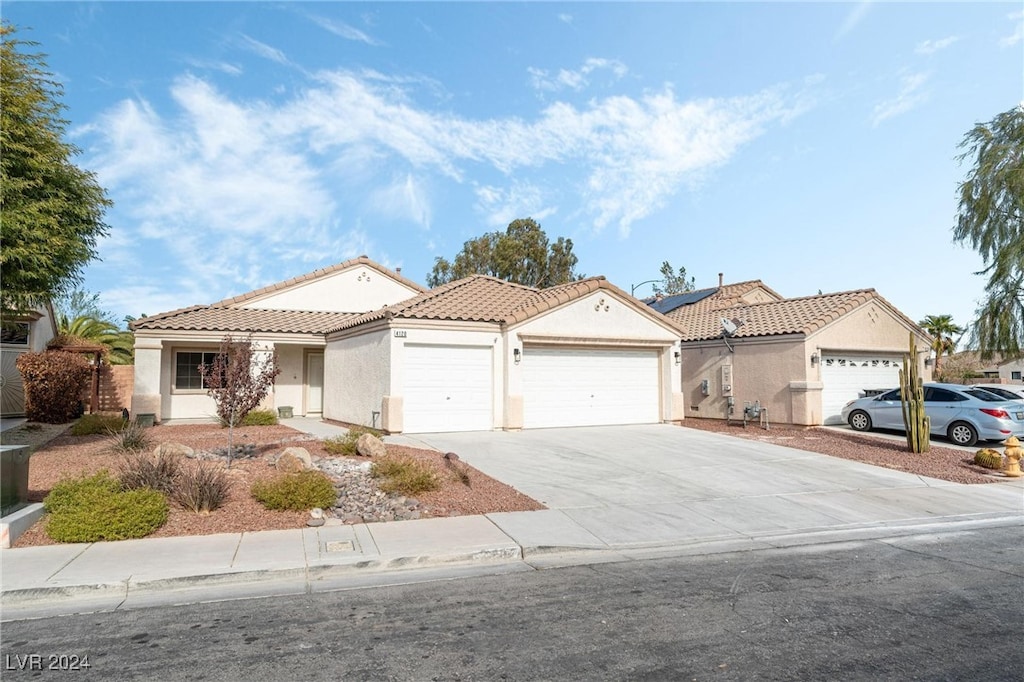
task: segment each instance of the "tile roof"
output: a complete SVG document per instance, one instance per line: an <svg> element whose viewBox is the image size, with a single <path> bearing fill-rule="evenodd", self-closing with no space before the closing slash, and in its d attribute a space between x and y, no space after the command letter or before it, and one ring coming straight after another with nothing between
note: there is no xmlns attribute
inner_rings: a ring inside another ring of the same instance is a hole
<svg viewBox="0 0 1024 682"><path fill-rule="evenodd" d="M503 324L514 324L600 289L616 293L635 306L639 312L655 315L670 326L675 324L647 308L621 290L607 282L604 277L593 277L544 289L536 289L484 275L473 275L444 285L402 302L347 320L331 331L339 331L380 319L411 319L480 322Z"/></svg>
<svg viewBox="0 0 1024 682"><path fill-rule="evenodd" d="M684 329L682 341L695 341L722 337L721 319L726 318L738 321L740 325L733 337L738 338L793 334L811 334L870 301L880 301L899 318L913 329L922 333L919 327L890 304L873 289L858 290L787 299L759 304L737 304L722 306L723 299L730 300L728 296L718 300L719 305L701 303L682 307L670 312L667 316Z"/></svg>
<svg viewBox="0 0 1024 682"><path fill-rule="evenodd" d="M399 273L386 268L364 256L349 260L255 290L217 302L213 306L222 306L237 305L293 286L302 283L318 279L336 272L360 265L369 267L418 291L424 292L428 290L421 285L403 276Z"/></svg>
<svg viewBox="0 0 1024 682"><path fill-rule="evenodd" d="M780 300L784 298L758 279L695 290L667 296L663 296L660 300L656 297L644 298L643 302L662 313L666 315L677 308L702 302L703 306L714 308L729 307L742 302L741 297L758 288L762 289L775 298Z"/></svg>
<svg viewBox="0 0 1024 682"><path fill-rule="evenodd" d="M221 333L244 332L322 334L341 325L348 319L359 317L361 313L322 312L234 308L217 304L209 306L194 306L136 320L129 325L132 330L174 330L205 331Z"/></svg>

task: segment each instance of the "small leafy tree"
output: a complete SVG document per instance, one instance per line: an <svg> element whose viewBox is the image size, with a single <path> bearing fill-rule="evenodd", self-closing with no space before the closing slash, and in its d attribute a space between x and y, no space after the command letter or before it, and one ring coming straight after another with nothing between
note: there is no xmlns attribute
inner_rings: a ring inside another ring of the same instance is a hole
<svg viewBox="0 0 1024 682"><path fill-rule="evenodd" d="M219 350L211 365L200 365L200 372L209 394L215 401L218 416L229 429L227 461L229 467L233 457L233 429L242 422L248 413L257 407L269 392L279 371L276 352L258 360L252 338L236 339L229 335L222 339Z"/></svg>
<svg viewBox="0 0 1024 682"><path fill-rule="evenodd" d="M661 282L655 282L652 288L656 294L672 295L683 293L694 290L695 286L695 277L687 277L686 267L680 266L676 272L668 261L664 261L659 271L663 278ZM664 287L660 286L663 282Z"/></svg>

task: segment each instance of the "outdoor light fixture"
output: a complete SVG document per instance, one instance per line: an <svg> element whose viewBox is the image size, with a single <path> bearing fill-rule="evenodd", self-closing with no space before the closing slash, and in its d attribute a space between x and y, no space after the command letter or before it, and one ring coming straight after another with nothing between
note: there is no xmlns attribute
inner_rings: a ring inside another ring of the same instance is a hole
<svg viewBox="0 0 1024 682"><path fill-rule="evenodd" d="M930 357L926 358L925 357L924 363L925 367L929 368L932 367L933 363L933 359Z"/></svg>
<svg viewBox="0 0 1024 682"><path fill-rule="evenodd" d="M521 352L519 348L515 348L513 351L514 360L515 364L519 364L521 360Z"/></svg>
<svg viewBox="0 0 1024 682"><path fill-rule="evenodd" d="M810 357L810 361L812 366L817 364L819 361L819 355L817 352L813 352Z"/></svg>
<svg viewBox="0 0 1024 682"><path fill-rule="evenodd" d="M675 362L676 366L681 364L681 352L679 351L675 351L674 354Z"/></svg>

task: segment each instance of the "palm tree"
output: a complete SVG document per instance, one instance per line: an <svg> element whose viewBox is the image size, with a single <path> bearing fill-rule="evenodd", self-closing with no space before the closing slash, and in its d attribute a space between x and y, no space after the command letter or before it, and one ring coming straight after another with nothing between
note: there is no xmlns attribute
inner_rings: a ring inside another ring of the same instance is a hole
<svg viewBox="0 0 1024 682"><path fill-rule="evenodd" d="M120 330L113 322L91 315L80 315L72 319L64 314L58 314L58 333L66 339L76 339L107 346L107 359L111 364L120 365L133 364L134 335L129 331Z"/></svg>
<svg viewBox="0 0 1024 682"><path fill-rule="evenodd" d="M933 339L931 347L935 354L935 375L939 373L942 354L951 354L955 349L960 336L964 333L965 329L953 323L952 315L928 315L919 324ZM955 341L954 336L958 337Z"/></svg>

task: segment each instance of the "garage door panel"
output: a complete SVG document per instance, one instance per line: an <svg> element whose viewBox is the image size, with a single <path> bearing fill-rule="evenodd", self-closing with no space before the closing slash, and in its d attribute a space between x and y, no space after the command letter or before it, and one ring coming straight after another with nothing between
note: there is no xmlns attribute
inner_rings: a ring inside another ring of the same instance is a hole
<svg viewBox="0 0 1024 682"><path fill-rule="evenodd" d="M522 364L524 412L524 428L613 424L652 423L660 422L659 397L660 373L657 353L648 351L547 349L524 348Z"/></svg>
<svg viewBox="0 0 1024 682"><path fill-rule="evenodd" d="M822 396L823 423L828 424L842 423L841 410L846 403L859 397L863 397L865 391L896 388L899 384L899 371L902 364L902 358L895 356L843 354L835 354L822 356L821 380L823 385Z"/></svg>
<svg viewBox="0 0 1024 682"><path fill-rule="evenodd" d="M405 377L403 391L403 431L410 433L420 433L454 431L489 430L493 428L492 348L488 347L476 347L429 345L406 345L405 350Z"/></svg>

